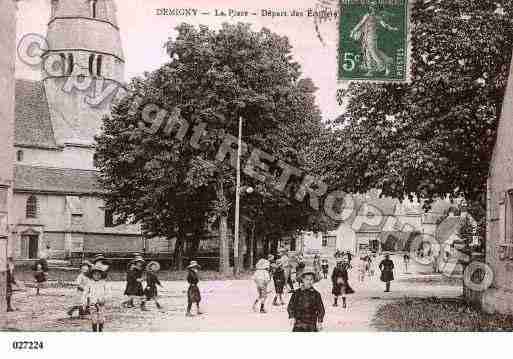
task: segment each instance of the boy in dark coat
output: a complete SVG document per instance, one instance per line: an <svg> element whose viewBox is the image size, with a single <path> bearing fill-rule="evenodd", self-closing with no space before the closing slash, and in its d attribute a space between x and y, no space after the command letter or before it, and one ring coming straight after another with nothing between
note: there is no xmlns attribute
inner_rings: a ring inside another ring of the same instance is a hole
<svg viewBox="0 0 513 359"><path fill-rule="evenodd" d="M199 315L203 313L200 310L199 304L201 301L201 296L198 284L199 281L198 270L200 268L199 264L195 261L191 261L189 266L186 268L188 269L187 282L189 283L189 287L187 292L188 298L188 302L186 316L192 316L191 310L192 308L192 304L195 303L197 308L197 314Z"/></svg>
<svg viewBox="0 0 513 359"><path fill-rule="evenodd" d="M302 286L293 293L289 302L287 310L293 326L293 332L316 332L322 330L322 325L325 313L325 311L321 296L319 292L313 288L315 274L313 269L305 269L302 274Z"/></svg>
<svg viewBox="0 0 513 359"><path fill-rule="evenodd" d="M355 291L349 286L348 279L348 269L350 268L350 264L339 259L336 266L333 270L331 278L333 287L332 292L334 298L334 302L333 306L336 307L338 306L338 297L342 295L343 308L347 308L346 299L346 294L351 294Z"/></svg>
<svg viewBox="0 0 513 359"><path fill-rule="evenodd" d="M380 280L386 283L386 288L385 292L390 292L390 282L394 280L394 264L392 260L390 259L390 255L386 253L385 258L385 259L381 261L379 265L379 269L381 270L381 275Z"/></svg>

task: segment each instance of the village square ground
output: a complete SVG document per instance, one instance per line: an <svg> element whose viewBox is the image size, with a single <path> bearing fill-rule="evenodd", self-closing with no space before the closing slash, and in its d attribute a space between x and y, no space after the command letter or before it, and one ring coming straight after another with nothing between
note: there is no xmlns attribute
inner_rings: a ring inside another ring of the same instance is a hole
<svg viewBox="0 0 513 359"><path fill-rule="evenodd" d="M124 299L123 294L125 283L121 281L109 282L111 293L107 306L107 318L106 331L270 331L290 331L290 326L285 306L271 306L272 292L268 301L268 314L255 313L250 309L256 295L253 282L249 279L239 280L216 280L199 282L203 297L202 310L206 313L191 318L185 316L186 293L187 285L185 281L163 281L164 288L160 292L160 299L163 309L159 311L152 302L148 305L149 311L142 311L138 308L130 309L123 308L120 304ZM396 257L397 280L392 283L392 293L384 293L384 287L377 274L372 278L366 278L364 283L358 283L356 269L351 270L350 281L356 293L348 297L348 308L332 307L331 284L329 278L314 285L322 294L326 310L324 331L374 331L380 329L375 324L375 317L378 309L384 305L409 298L459 298L462 293L461 281L448 279L441 276L425 273L425 268L413 265L408 274L403 273L402 262ZM17 311L6 314L4 330L11 331L90 331L90 324L89 320L69 319L66 314L67 308L74 304L76 291L72 288L46 288L41 296L37 297L33 288L27 287L24 291L16 292L14 301Z"/></svg>

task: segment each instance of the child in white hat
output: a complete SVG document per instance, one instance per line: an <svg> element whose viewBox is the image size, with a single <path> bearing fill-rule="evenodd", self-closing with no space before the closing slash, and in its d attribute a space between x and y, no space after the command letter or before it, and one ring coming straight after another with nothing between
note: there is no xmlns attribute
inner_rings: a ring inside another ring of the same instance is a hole
<svg viewBox="0 0 513 359"><path fill-rule="evenodd" d="M267 288L269 283L271 279L269 271L270 267L270 262L265 259L260 259L256 265L256 270L253 276L253 281L254 279L256 285L258 296L253 305L253 310L257 311L259 301L260 303L260 313L266 313L265 307L265 303L267 296Z"/></svg>
<svg viewBox="0 0 513 359"><path fill-rule="evenodd" d="M89 282L84 294L89 298L89 309L91 314L92 328L93 332L102 332L105 321L105 305L108 294L106 279L108 269L107 265L97 262L91 269L91 274L92 280Z"/></svg>

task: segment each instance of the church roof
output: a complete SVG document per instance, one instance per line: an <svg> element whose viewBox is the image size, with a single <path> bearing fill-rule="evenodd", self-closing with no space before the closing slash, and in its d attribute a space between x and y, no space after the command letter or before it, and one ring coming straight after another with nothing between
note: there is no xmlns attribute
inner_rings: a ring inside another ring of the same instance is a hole
<svg viewBox="0 0 513 359"><path fill-rule="evenodd" d="M46 148L57 148L50 116L48 102L42 82L16 79L15 96L15 145L22 146L30 146Z"/></svg>
<svg viewBox="0 0 513 359"><path fill-rule="evenodd" d="M97 171L90 170L68 169L29 166L21 165L15 165L15 172L14 191L40 192L66 194L98 194L103 192L97 178Z"/></svg>

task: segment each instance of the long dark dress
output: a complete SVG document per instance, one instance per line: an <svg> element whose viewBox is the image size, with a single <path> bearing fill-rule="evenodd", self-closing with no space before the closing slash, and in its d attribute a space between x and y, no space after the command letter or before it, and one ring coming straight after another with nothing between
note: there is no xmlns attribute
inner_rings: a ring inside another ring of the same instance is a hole
<svg viewBox="0 0 513 359"><path fill-rule="evenodd" d="M333 295L338 296L345 294L351 294L355 292L350 286L348 282L348 272L349 264L344 264L342 265L337 265L333 270L331 278L333 287L332 292Z"/></svg>
<svg viewBox="0 0 513 359"><path fill-rule="evenodd" d="M130 269L127 273L127 283L126 288L124 294L128 296L143 296L144 294L142 283L143 282L136 280L142 278L143 275L143 271L135 268L134 269Z"/></svg>
<svg viewBox="0 0 513 359"><path fill-rule="evenodd" d="M277 266L274 270L273 275L273 279L275 287L275 290L276 294L283 294L283 290L286 282L285 272L283 268Z"/></svg>
<svg viewBox="0 0 513 359"><path fill-rule="evenodd" d="M157 286L157 285L161 285L161 284L155 273L151 272L148 272L146 277L146 281L147 285L145 289L145 293L147 300L156 298L158 293Z"/></svg>
<svg viewBox="0 0 513 359"><path fill-rule="evenodd" d="M201 295L198 286L199 278L197 273L191 270L189 270L189 272L187 276L187 281L189 284L188 292L187 293L188 297L188 301L192 303L200 303L201 299Z"/></svg>
<svg viewBox="0 0 513 359"><path fill-rule="evenodd" d="M388 259L385 259L380 262L379 267L381 271L381 273L380 280L384 282L389 282L394 280L393 270L394 268L394 264L392 260Z"/></svg>

